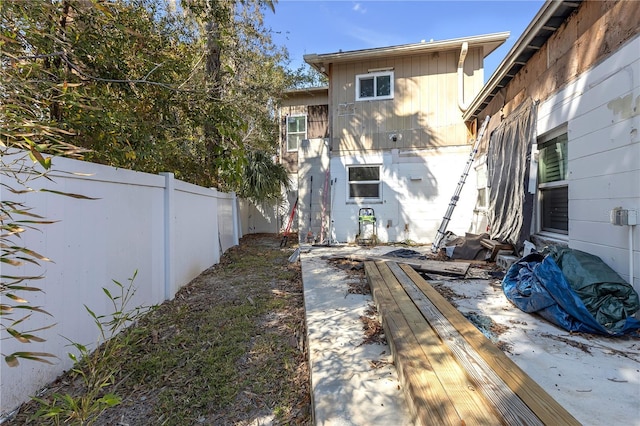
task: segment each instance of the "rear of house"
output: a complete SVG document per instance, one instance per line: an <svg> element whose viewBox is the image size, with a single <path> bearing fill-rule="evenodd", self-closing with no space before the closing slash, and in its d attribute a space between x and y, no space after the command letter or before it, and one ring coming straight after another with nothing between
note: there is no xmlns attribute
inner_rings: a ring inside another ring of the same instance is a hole
<svg viewBox="0 0 640 426"><path fill-rule="evenodd" d="M541 247L548 244L562 244L597 255L639 291L640 238L634 226L640 206L640 140L638 135L640 103L640 2L587 2L547 1L494 73L483 85L483 58L505 40L502 34L367 50L304 56L306 61L329 78L323 132L298 137L300 142L291 162L301 206L298 225L302 240L321 242L353 242L359 234L359 209L370 208L375 211L378 240L431 243L457 185L482 121L490 115L488 127L448 228L457 234L490 232L493 238L514 244L519 250L527 239ZM284 141L292 137L285 132Z"/></svg>
<svg viewBox="0 0 640 426"><path fill-rule="evenodd" d="M481 36L356 51L306 55L304 60L328 78L326 113L316 102L321 96L311 98L296 91L283 105L283 144L288 150L281 157L296 178L298 187L300 238L310 242L353 242L363 232L358 219L365 210L375 216L375 226L368 223L370 233L375 227L377 239L382 242L409 241L426 243L433 238L460 178L470 151L471 132L462 119L462 111L483 85L483 59L504 42L508 32ZM470 184L461 214L450 226L462 234L468 230L476 200L476 187Z"/></svg>

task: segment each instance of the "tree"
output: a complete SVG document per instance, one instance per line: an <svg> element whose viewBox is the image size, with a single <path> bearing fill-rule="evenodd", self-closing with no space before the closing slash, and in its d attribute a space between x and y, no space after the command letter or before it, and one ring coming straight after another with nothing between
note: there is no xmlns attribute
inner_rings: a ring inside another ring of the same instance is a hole
<svg viewBox="0 0 640 426"><path fill-rule="evenodd" d="M328 86L328 78L311 67L307 64L303 64L298 68L289 72L290 84L290 89L297 89Z"/></svg>
<svg viewBox="0 0 640 426"><path fill-rule="evenodd" d="M274 199L288 182L281 166L268 162L276 151L277 133L274 106L290 81L282 65L287 52L275 46L263 26L263 11L275 5L270 1L184 0L179 9L155 0L44 0L38 1L4 0L0 20L0 147L2 174L13 178L16 185L7 188L18 195L28 190L27 179L46 176L51 167L51 157L44 154L69 156L125 168L153 173L168 171L189 182L235 191L257 200ZM20 266L49 260L20 244L20 233L51 222L41 218L22 202L0 200L2 265ZM5 274L3 270L0 294L11 301L0 305L3 331L22 341L37 340L33 330L18 331L17 325L24 325L25 316L11 317L16 311L45 312L41 307L31 306L19 293L39 289L26 284L37 277ZM44 360L45 353L38 355L23 353L21 357ZM16 363L19 356L6 354L8 363ZM249 188L242 184L251 178L257 184ZM27 152L18 158L9 154Z"/></svg>

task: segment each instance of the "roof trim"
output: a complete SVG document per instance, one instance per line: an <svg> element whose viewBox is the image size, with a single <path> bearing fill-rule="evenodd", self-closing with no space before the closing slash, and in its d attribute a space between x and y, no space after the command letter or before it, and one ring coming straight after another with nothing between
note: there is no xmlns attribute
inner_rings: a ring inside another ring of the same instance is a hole
<svg viewBox="0 0 640 426"><path fill-rule="evenodd" d="M401 45L377 48L322 54L308 54L303 56L303 60L320 72L326 74L322 69L331 63L346 62L368 59L385 58L410 54L415 54L456 49L466 42L472 47L483 46L483 57L487 56L505 42L510 35L509 31L490 34L468 37L437 41L432 41Z"/></svg>
<svg viewBox="0 0 640 426"><path fill-rule="evenodd" d="M298 88L286 90L284 93L293 95L296 94L311 94L323 92L328 92L330 86L326 85L324 86L314 87L302 88Z"/></svg>
<svg viewBox="0 0 640 426"><path fill-rule="evenodd" d="M476 118L498 93L502 88L506 86L525 65L529 60L547 41L560 27L566 20L569 15L580 6L582 0L562 1L547 0L499 65L463 115L463 120L468 121Z"/></svg>

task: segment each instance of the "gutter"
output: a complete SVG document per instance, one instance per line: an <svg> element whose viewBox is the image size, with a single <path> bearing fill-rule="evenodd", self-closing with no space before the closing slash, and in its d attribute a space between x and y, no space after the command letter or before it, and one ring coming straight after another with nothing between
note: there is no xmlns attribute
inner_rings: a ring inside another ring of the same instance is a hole
<svg viewBox="0 0 640 426"><path fill-rule="evenodd" d="M461 48L457 71L458 83L458 105L461 111L464 112L468 109L469 105L464 103L464 64L468 50L468 43L463 41Z"/></svg>

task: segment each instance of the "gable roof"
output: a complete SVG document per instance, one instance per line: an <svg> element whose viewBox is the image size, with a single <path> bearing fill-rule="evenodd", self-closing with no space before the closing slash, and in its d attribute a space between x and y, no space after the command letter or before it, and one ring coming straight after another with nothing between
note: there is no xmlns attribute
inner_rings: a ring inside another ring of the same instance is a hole
<svg viewBox="0 0 640 426"><path fill-rule="evenodd" d="M566 20L580 5L582 0L566 1L559 1L547 0L519 38L476 97L463 115L463 120L467 121L476 118L491 101L516 75L527 62L563 24Z"/></svg>
<svg viewBox="0 0 640 426"><path fill-rule="evenodd" d="M509 31L491 34L437 41L432 41L386 47L322 54L308 54L303 57L306 62L318 71L326 75L327 65L333 63L348 62L381 58L387 58L412 54L419 54L431 52L459 49L463 42L468 42L469 48L478 47L483 47L483 56L484 58L505 42L510 35Z"/></svg>

